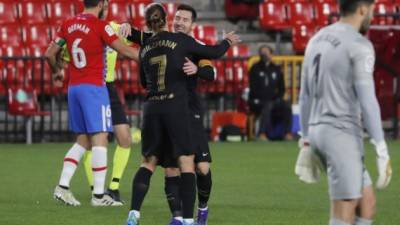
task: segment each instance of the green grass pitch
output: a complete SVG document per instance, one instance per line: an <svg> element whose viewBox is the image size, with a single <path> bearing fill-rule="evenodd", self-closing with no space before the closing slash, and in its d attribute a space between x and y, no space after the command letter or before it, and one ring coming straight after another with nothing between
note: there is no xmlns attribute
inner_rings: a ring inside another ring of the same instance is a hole
<svg viewBox="0 0 400 225"><path fill-rule="evenodd" d="M325 175L317 185L309 185L301 183L294 174L294 165L297 154L297 144L293 142L252 142L250 143L215 143L211 144L213 159L212 167L214 182L210 205L210 214L209 225L327 225L329 204ZM31 146L16 144L1 144L0 149L0 225L123 225L125 221L129 208L131 184L133 175L140 163L139 146L134 146L129 164L121 183L122 197L129 203L122 207L108 208L94 208L90 206L90 192L81 164L71 184L71 188L76 197L83 203L81 207L69 207L59 204L52 199L53 190L58 181L61 170L63 157L71 144L36 144ZM390 146L394 176L391 184L386 190L377 192L378 203L375 225L400 225L400 173L398 166L400 162L400 142L389 142ZM151 187L143 206L141 225L166 225L170 217L164 194L163 173L159 168L152 180ZM371 146L367 143L367 166L373 178L376 178L375 156ZM109 161L111 161L114 145L110 145L109 150Z"/></svg>

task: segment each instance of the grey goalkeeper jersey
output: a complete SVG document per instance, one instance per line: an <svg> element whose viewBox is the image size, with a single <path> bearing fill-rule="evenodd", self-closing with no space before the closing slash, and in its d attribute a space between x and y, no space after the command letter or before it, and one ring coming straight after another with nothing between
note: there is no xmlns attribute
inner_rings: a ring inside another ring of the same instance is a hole
<svg viewBox="0 0 400 225"><path fill-rule="evenodd" d="M357 135L362 135L363 128L361 118L363 118L365 125L371 136L377 139L383 139L379 108L374 91L373 73L375 60L375 55L373 47L370 41L364 37L349 24L339 22L322 29L311 39L307 47L303 64L300 100L300 112L302 132L304 136L308 136L308 126L320 124L329 124ZM371 93L373 99L365 99L370 97Z"/></svg>

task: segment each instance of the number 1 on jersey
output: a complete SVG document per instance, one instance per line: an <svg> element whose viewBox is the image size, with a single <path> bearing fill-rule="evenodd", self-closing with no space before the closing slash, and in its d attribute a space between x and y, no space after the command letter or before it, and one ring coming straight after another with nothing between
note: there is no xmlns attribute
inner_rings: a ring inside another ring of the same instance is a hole
<svg viewBox="0 0 400 225"><path fill-rule="evenodd" d="M166 55L161 55L159 56L150 58L150 65L158 65L157 81L158 91L164 91L165 89L165 75L166 71L167 59Z"/></svg>
<svg viewBox="0 0 400 225"><path fill-rule="evenodd" d="M321 53L320 53L316 55L313 60L313 66L315 66L315 71L314 75L315 83L315 92L314 96L317 97L318 97L318 83L319 79L320 65L321 57Z"/></svg>

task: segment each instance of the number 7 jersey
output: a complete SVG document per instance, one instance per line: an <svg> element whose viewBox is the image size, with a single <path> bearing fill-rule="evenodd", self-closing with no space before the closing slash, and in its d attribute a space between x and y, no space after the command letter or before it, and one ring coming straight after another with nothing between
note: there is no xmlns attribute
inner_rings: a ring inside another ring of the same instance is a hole
<svg viewBox="0 0 400 225"><path fill-rule="evenodd" d="M308 104L309 115L308 122L309 126L320 124L329 124L341 129L351 130L349 131L360 135L362 131L361 116L361 105L354 84L366 82L373 88L373 74L375 58L374 50L370 41L363 36L354 28L350 25L338 22L322 29L310 40L306 50L303 66L300 100L301 104Z"/></svg>
<svg viewBox="0 0 400 225"><path fill-rule="evenodd" d="M107 72L107 67L106 46L109 45L118 38L111 26L104 21L100 20L91 14L81 14L66 20L59 29L55 41L61 47L66 44L68 52L72 59L70 62L70 69L71 75L69 85L90 84L101 86L105 85L105 76Z"/></svg>

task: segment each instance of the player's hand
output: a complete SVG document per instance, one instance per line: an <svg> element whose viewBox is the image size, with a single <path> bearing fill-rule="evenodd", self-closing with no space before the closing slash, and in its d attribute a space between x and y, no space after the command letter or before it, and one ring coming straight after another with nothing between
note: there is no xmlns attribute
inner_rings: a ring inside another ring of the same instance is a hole
<svg viewBox="0 0 400 225"><path fill-rule="evenodd" d="M192 62L191 60L186 57L185 58L186 62L184 63L183 70L184 71L186 75L191 76L196 74L198 70L198 69L197 65Z"/></svg>
<svg viewBox="0 0 400 225"><path fill-rule="evenodd" d="M53 74L54 85L59 88L61 88L63 85L64 78L64 74L60 69L59 71Z"/></svg>
<svg viewBox="0 0 400 225"><path fill-rule="evenodd" d="M121 23L120 29L118 35L118 36L122 38L126 38L131 35L131 25L128 23L123 23L122 25Z"/></svg>
<svg viewBox="0 0 400 225"><path fill-rule="evenodd" d="M315 183L319 181L321 172L322 164L318 156L314 153L309 144L307 140L300 139L299 142L299 146L300 150L298 156L295 167L295 173L299 178L302 181L306 183Z"/></svg>
<svg viewBox="0 0 400 225"><path fill-rule="evenodd" d="M223 39L225 39L229 41L231 45L235 45L239 43L240 42L241 42L239 35L237 35L234 31L228 32L230 33L225 33L225 31L223 31Z"/></svg>
<svg viewBox="0 0 400 225"><path fill-rule="evenodd" d="M376 188L378 189L382 189L386 188L389 184L391 180L392 174L392 170L390 161L390 157L388 153L388 150L386 142L384 141L377 143L375 141L371 140L371 142L375 147L377 154L377 156L376 163L377 161L378 178L376 182Z"/></svg>

